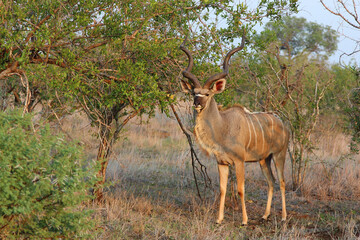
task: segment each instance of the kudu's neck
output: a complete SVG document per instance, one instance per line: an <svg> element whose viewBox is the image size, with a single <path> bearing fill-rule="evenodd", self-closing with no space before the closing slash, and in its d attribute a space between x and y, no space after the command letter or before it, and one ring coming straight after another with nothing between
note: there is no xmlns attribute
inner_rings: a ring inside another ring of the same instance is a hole
<svg viewBox="0 0 360 240"><path fill-rule="evenodd" d="M222 122L222 118L218 109L218 107L216 102L213 97L211 99L207 106L197 115L197 119L196 123L199 124L204 123L202 122L206 121L206 125L213 125L210 127L215 127L217 128L221 126Z"/></svg>

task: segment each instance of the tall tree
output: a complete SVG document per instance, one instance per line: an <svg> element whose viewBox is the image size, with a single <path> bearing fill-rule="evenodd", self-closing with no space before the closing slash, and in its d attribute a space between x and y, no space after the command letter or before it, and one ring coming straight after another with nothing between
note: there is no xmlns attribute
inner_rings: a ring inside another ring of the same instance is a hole
<svg viewBox="0 0 360 240"><path fill-rule="evenodd" d="M263 46L269 42L267 41L277 41L280 43L279 50L285 51L288 59L289 60L294 57L298 57L302 55L306 55L310 57L317 56L322 56L326 59L335 52L337 48L338 36L335 30L334 30L329 26L323 26L314 22L309 22L304 18L286 16L280 22L269 22L265 25L265 29L257 37L257 46Z"/></svg>
<svg viewBox="0 0 360 240"><path fill-rule="evenodd" d="M177 77L182 66L179 55L178 47L185 35L190 35L200 54L196 56L198 62L204 62L211 58L209 48L219 49L219 43L227 44L243 34L242 28L246 27L250 28L265 17L278 18L286 11L296 10L296 1L260 1L255 10L250 8L245 4L234 4L229 0L215 1L205 0L201 1L183 0L179 1L97 0L71 1L73 0L9 1L0 0L0 56L0 83L9 87L4 94L20 95L19 100L24 99L25 111L33 109L33 104L37 103L40 95L48 101L47 105L53 105L66 100L72 102L71 106L80 106L87 114L92 123L98 127L99 146L97 158L101 165L99 175L103 178L99 184L105 182L105 173L112 146L124 125L134 116L145 113L150 115L158 105L164 111L170 101L168 94L177 90ZM220 19L226 21L226 26L218 24ZM20 85L13 84L17 80L22 80ZM101 199L102 193L98 192L98 198ZM18 94L21 89L24 94Z"/></svg>

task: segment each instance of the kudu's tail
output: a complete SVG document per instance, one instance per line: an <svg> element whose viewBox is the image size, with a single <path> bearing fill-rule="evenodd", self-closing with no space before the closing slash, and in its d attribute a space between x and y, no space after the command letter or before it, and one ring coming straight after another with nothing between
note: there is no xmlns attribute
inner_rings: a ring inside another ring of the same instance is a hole
<svg viewBox="0 0 360 240"><path fill-rule="evenodd" d="M273 154L271 154L265 159L266 165L270 173L271 178L273 183L275 183L275 179L271 168L271 161L273 157Z"/></svg>

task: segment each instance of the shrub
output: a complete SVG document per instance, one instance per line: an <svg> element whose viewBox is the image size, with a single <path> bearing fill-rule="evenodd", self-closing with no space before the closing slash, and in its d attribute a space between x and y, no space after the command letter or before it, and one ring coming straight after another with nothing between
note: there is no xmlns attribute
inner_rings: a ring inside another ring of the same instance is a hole
<svg viewBox="0 0 360 240"><path fill-rule="evenodd" d="M79 146L74 143L69 143L61 136L52 134L48 126L41 126L35 130L32 123L32 115L21 116L20 111L0 112L0 239L7 238L11 239L34 238L75 238L86 237L85 235L94 224L91 220L90 211L86 209L83 203L92 197L86 192L96 181L96 169L90 164L85 165L83 154Z"/></svg>

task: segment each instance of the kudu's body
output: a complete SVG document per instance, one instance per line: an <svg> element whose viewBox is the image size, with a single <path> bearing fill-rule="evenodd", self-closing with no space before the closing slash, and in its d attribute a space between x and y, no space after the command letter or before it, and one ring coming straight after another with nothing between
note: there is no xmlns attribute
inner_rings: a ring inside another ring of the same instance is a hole
<svg viewBox="0 0 360 240"><path fill-rule="evenodd" d="M191 54L184 46L185 41L180 47L187 55L189 59L189 65L187 69L183 71L183 75L190 80L192 84L182 80L181 84L184 91L189 92L194 96L194 105L198 113L196 117L195 134L201 148L210 154L214 154L217 160L220 180L220 202L219 213L217 223L221 223L224 217L224 210L227 182L229 170L229 165L235 165L238 191L241 200L243 219L242 223L247 224L248 219L245 205L244 192L244 163L258 161L269 185L267 205L263 218L267 219L270 214L271 203L273 194L274 182L274 178L271 169L271 159L273 159L277 170L279 180L282 199L282 220L286 219L285 189L284 174L284 165L289 139L289 132L280 119L275 115L271 113L252 113L243 107L237 106L220 111L213 97L215 94L220 93L224 90L226 82L223 78L227 76L228 72L228 63L231 55L240 50L244 47L244 38L241 46L230 51L225 58L223 67L224 71L209 78L206 82L203 87L197 79L191 72L193 61Z"/></svg>

